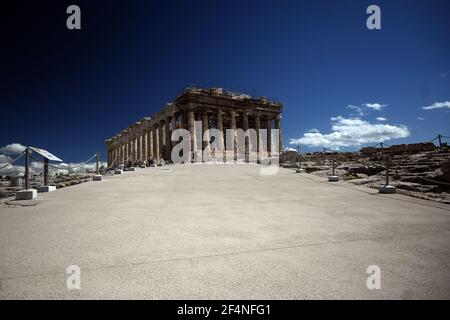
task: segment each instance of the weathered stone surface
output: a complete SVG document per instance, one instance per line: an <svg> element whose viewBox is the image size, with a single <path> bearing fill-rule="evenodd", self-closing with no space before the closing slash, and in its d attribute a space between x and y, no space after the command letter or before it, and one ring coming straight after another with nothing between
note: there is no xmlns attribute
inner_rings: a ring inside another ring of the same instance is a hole
<svg viewBox="0 0 450 320"><path fill-rule="evenodd" d="M450 166L450 151L422 151L416 154L391 155L390 178L390 184L398 189L415 197L425 198L441 202L450 203ZM302 159L302 164L305 168L307 173L311 173L318 176L326 178L331 174L331 158L340 159L335 174L341 179L356 185L364 185L368 187L378 189L380 185L385 185L385 157L363 158L355 158L346 154L341 155L339 154L328 155L324 154L313 154Z"/></svg>
<svg viewBox="0 0 450 320"><path fill-rule="evenodd" d="M379 192L385 194L395 194L396 192L396 187L395 187L391 185L383 185L385 186L380 186L379 188Z"/></svg>
<svg viewBox="0 0 450 320"><path fill-rule="evenodd" d="M38 187L37 191L40 193L51 192L56 190L56 186L41 186L39 187Z"/></svg>
<svg viewBox="0 0 450 320"><path fill-rule="evenodd" d="M37 190L35 189L28 189L26 190L22 190L16 193L16 200L32 200L36 198L37 196Z"/></svg>
<svg viewBox="0 0 450 320"><path fill-rule="evenodd" d="M348 172L351 174L364 174L368 176L376 175L377 174L383 171L385 171L385 167L380 165L375 164L371 165L366 166L366 165L357 166L350 168L349 168Z"/></svg>
<svg viewBox="0 0 450 320"><path fill-rule="evenodd" d="M130 179L119 176L106 176L107 183L89 183L57 192L39 195L41 203L32 207L0 208L0 268L2 275L1 299L300 299L402 299L406 295L415 299L449 299L450 233L446 231L450 223L449 206L417 199L409 199L401 195L374 196L378 191L348 185L325 183L323 179L310 175L305 177L281 168L278 174L261 178L260 166L242 165L233 166L173 165L173 171L147 169ZM71 263L81 267L81 290L68 290L66 286L66 269ZM366 267L372 264L380 265L382 290L368 290Z"/></svg>

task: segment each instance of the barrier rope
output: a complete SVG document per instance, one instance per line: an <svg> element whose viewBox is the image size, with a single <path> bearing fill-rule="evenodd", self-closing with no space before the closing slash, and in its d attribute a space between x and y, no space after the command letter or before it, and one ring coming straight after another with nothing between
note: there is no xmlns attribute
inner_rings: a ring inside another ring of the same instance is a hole
<svg viewBox="0 0 450 320"><path fill-rule="evenodd" d="M111 169L115 163L118 157L118 153L116 153L115 157L111 164L111 165L106 168L105 167L105 171Z"/></svg>
<svg viewBox="0 0 450 320"><path fill-rule="evenodd" d="M1 171L4 167L5 168L9 165L13 163L19 159L24 156L25 152L22 152L19 156L12 160L8 162L4 165L3 164L0 168Z"/></svg>
<svg viewBox="0 0 450 320"><path fill-rule="evenodd" d="M72 166L67 167L58 165L48 164L48 166L56 169L60 169L69 170L80 167L86 164L97 156L97 154L94 154L91 158L79 164ZM45 164L42 160L36 158L30 154L30 157L39 162Z"/></svg>
<svg viewBox="0 0 450 320"><path fill-rule="evenodd" d="M435 138L427 142L430 142L428 143L434 142L437 138L438 140L439 136L436 136Z"/></svg>

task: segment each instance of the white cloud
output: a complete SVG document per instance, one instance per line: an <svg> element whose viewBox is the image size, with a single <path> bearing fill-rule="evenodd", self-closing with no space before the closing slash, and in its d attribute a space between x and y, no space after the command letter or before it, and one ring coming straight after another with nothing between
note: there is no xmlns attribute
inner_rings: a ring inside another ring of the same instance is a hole
<svg viewBox="0 0 450 320"><path fill-rule="evenodd" d="M421 117L417 117L417 120L421 120L421 121L425 120L425 119Z"/></svg>
<svg viewBox="0 0 450 320"><path fill-rule="evenodd" d="M321 132L317 129L313 128L313 129L308 130L308 132L312 133L316 133Z"/></svg>
<svg viewBox="0 0 450 320"><path fill-rule="evenodd" d="M303 134L303 137L296 139L290 139L289 143L305 145L312 147L324 147L337 150L342 147L359 146L369 143L388 141L392 139L403 138L408 137L410 134L409 129L403 125L375 124L370 123L359 118L345 118L341 116L331 118L332 122L332 133L324 134L317 132L307 132Z"/></svg>
<svg viewBox="0 0 450 320"><path fill-rule="evenodd" d="M347 105L347 108L354 110L355 110L356 114L356 115L361 116L365 115L364 114L364 108L360 106L351 105Z"/></svg>
<svg viewBox="0 0 450 320"><path fill-rule="evenodd" d="M446 101L444 102L436 102L431 105L422 107L422 109L426 110L441 109L450 109L450 101Z"/></svg>
<svg viewBox="0 0 450 320"><path fill-rule="evenodd" d="M26 148L26 147L19 143L13 143L0 148L0 149L0 171L0 175L9 176L14 176L23 175L25 170L23 164L23 159L17 161L17 163L5 165L7 163L20 155ZM60 164L51 163L49 169L49 175L57 174L95 172L96 168L96 163L58 163ZM31 159L30 166L30 174L39 174L43 172L43 163L38 161ZM107 166L107 162L100 162L100 166ZM6 166L3 169L2 166Z"/></svg>
<svg viewBox="0 0 450 320"><path fill-rule="evenodd" d="M388 104L371 103L366 103L361 106L363 106L369 108L373 110L379 111L388 106L386 105Z"/></svg>
<svg viewBox="0 0 450 320"><path fill-rule="evenodd" d="M5 154L14 155L14 154L18 155L24 151L25 151L26 147L19 143L11 143L13 144L9 144L1 148L0 149L0 153Z"/></svg>
<svg viewBox="0 0 450 320"><path fill-rule="evenodd" d="M0 154L0 164L10 162L8 161L14 160L10 157L5 155Z"/></svg>
<svg viewBox="0 0 450 320"><path fill-rule="evenodd" d="M86 164L78 163L62 163L58 164L51 164L49 168L49 174L52 175L58 174L79 173L91 173L95 172L96 168L96 163L90 163ZM9 165L2 169L0 169L0 175L7 176L15 176L20 175L24 173L24 166L20 165L13 165L9 164ZM41 162L33 161L30 164L30 175L43 173L43 165ZM108 167L106 162L100 162L100 166Z"/></svg>
<svg viewBox="0 0 450 320"><path fill-rule="evenodd" d="M379 121L383 121L381 122L386 121L387 121L387 119L383 117L377 117L376 120Z"/></svg>
<svg viewBox="0 0 450 320"><path fill-rule="evenodd" d="M25 170L23 166L18 166L9 164L5 167L0 169L0 175L5 176L16 176L23 175L23 174Z"/></svg>

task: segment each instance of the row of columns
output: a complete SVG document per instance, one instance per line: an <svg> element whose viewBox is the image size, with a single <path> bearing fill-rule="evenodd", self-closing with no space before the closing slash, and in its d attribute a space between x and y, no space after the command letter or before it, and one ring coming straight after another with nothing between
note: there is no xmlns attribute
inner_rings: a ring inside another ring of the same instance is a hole
<svg viewBox="0 0 450 320"><path fill-rule="evenodd" d="M136 128L127 129L116 141L113 140L108 146L108 166L117 166L122 163L125 164L138 165L151 162L157 163L161 160L171 160L171 153L173 144L171 140L172 128L184 128L186 123L191 137L191 150L194 154L199 151L196 142L198 138L202 139L206 130L210 129L211 125L209 119L211 114L215 114L216 124L216 128L224 133L223 140L225 136L226 129L233 129L233 134L234 144L236 147L237 131L237 112L233 110L229 111L209 109L201 112L202 133L202 137L195 137L196 112L192 109L184 113L179 113L168 117L155 123L154 120L147 120L135 125ZM280 114L264 114L264 123L259 112L254 115L254 129L256 130L257 148L258 153L264 151L270 155L272 138L270 129L274 126L278 131L279 137L275 140L279 142L278 150L281 150L281 137ZM245 131L249 129L249 113L246 111L240 111L242 128ZM267 142L266 146L261 146L260 141L260 129L262 129L262 122L267 130ZM224 115L227 114L229 121L229 128L224 128ZM202 147L205 148L208 142L203 140ZM225 147L224 140L217 143ZM249 150L248 142L246 138L246 150ZM266 150L260 150L261 147L266 148ZM183 118L187 115L187 119Z"/></svg>

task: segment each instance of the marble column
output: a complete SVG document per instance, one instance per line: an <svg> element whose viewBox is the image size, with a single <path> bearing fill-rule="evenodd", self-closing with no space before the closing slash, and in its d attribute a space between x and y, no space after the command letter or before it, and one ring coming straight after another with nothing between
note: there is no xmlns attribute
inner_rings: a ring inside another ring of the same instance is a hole
<svg viewBox="0 0 450 320"><path fill-rule="evenodd" d="M267 118L266 120L267 134L267 153L270 158L271 155L272 137L271 134L272 124L272 120L271 118Z"/></svg>
<svg viewBox="0 0 450 320"><path fill-rule="evenodd" d="M250 137L244 136L244 157L245 161L248 161L249 159L249 155L250 149L249 144L250 146ZM248 113L247 111L243 111L242 114L242 124L244 132L247 132L248 128L249 130L248 117Z"/></svg>
<svg viewBox="0 0 450 320"><path fill-rule="evenodd" d="M164 153L165 140L164 137L164 129L165 121L163 120L161 120L159 124L158 133L159 146L159 150L160 156L159 154L159 159L163 159L165 158Z"/></svg>
<svg viewBox="0 0 450 320"><path fill-rule="evenodd" d="M131 163L133 160L133 151L132 140L131 137L127 144L128 148L128 159Z"/></svg>
<svg viewBox="0 0 450 320"><path fill-rule="evenodd" d="M184 123L184 119L185 121L183 113L181 113L177 116L176 120L177 119L179 124L178 128L184 128L185 124Z"/></svg>
<svg viewBox="0 0 450 320"><path fill-rule="evenodd" d="M275 129L278 129L278 142L279 148L278 153L281 154L282 148L282 142L281 125L280 126L281 119L281 115L279 114L277 114L275 118Z"/></svg>
<svg viewBox="0 0 450 320"><path fill-rule="evenodd" d="M208 114L207 111L203 111L202 116L202 147L204 151L207 146L208 146L209 142L209 135L204 136L206 132L209 128ZM202 160L205 161L205 159Z"/></svg>
<svg viewBox="0 0 450 320"><path fill-rule="evenodd" d="M165 147L166 145L165 152L165 157L169 162L171 159L172 144L171 139L171 128L172 117L170 116L166 118L165 125Z"/></svg>
<svg viewBox="0 0 450 320"><path fill-rule="evenodd" d="M230 111L230 116L231 128L233 131L233 149L232 151L234 156L233 157L234 160L237 160L237 144L236 119L236 112L234 111Z"/></svg>
<svg viewBox="0 0 450 320"><path fill-rule="evenodd" d="M141 137L141 133L139 133L137 137L137 152L136 156L138 164L140 164L142 160L142 150Z"/></svg>
<svg viewBox="0 0 450 320"><path fill-rule="evenodd" d="M259 151L260 153L260 118L260 114L258 111L255 116L255 127L257 138L257 146L256 150L257 154L257 162L261 161L260 160Z"/></svg>
<svg viewBox="0 0 450 320"><path fill-rule="evenodd" d="M142 153L143 151L142 157L142 161L146 163L148 158L148 151L147 147L148 145L147 141L148 137L148 133L147 129L145 129L142 134Z"/></svg>
<svg viewBox="0 0 450 320"><path fill-rule="evenodd" d="M153 155L153 133L151 128L149 128L147 132L147 159L144 160L146 160L150 159Z"/></svg>
<svg viewBox="0 0 450 320"><path fill-rule="evenodd" d="M190 134L191 142L191 150L192 154L195 154L196 150L195 139L195 116L194 112L190 110L189 112L188 110L188 129Z"/></svg>
<svg viewBox="0 0 450 320"><path fill-rule="evenodd" d="M158 132L158 124L156 123L154 124L153 135L153 157L154 161L159 161L159 149Z"/></svg>
<svg viewBox="0 0 450 320"><path fill-rule="evenodd" d="M135 145L136 147L136 141L134 137L133 137L130 142L130 158L133 166L136 159L136 150Z"/></svg>
<svg viewBox="0 0 450 320"><path fill-rule="evenodd" d="M220 156L222 157L224 162L226 161L225 156L224 143L224 139L225 133L223 127L223 112L220 110L218 110L217 113L216 118L217 116L217 129L220 131L217 143L219 151L217 156L215 157L219 158Z"/></svg>

